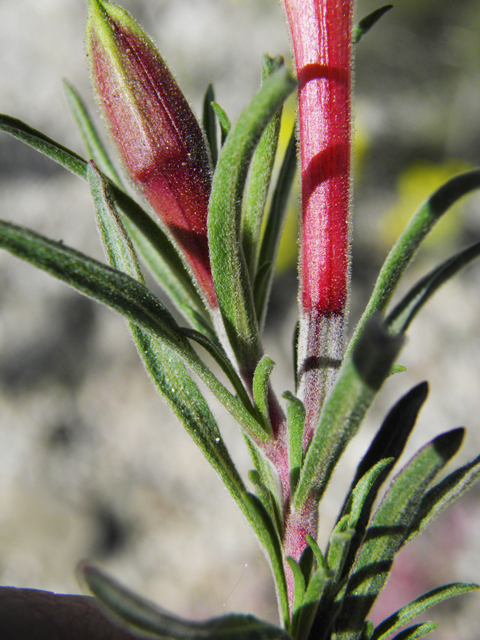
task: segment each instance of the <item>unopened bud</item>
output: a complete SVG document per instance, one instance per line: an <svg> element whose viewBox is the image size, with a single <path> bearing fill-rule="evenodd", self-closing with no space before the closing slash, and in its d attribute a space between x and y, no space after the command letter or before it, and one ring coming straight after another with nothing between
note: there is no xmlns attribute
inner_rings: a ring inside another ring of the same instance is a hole
<svg viewBox="0 0 480 640"><path fill-rule="evenodd" d="M93 82L109 131L119 153L122 163L134 185L141 193L169 230L185 256L210 306L217 306L210 266L207 235L207 216L211 185L211 163L202 131L185 98L152 41L126 11L107 0L88 0L87 46Z"/></svg>

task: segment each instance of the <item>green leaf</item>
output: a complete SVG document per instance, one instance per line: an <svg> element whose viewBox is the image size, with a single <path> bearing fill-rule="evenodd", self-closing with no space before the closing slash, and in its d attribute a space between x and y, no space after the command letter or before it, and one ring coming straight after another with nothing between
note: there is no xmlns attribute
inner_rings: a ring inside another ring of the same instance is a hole
<svg viewBox="0 0 480 640"><path fill-rule="evenodd" d="M205 400L197 386L188 374L180 357L172 350L132 323L129 326L140 356L155 386L219 476L244 514L248 516L245 500L246 489L226 448L215 420ZM137 257L127 232L116 210L107 185L94 165L89 162L88 171L88 178L95 206L98 227L109 265L144 283Z"/></svg>
<svg viewBox="0 0 480 640"><path fill-rule="evenodd" d="M371 640L372 637L374 632L374 623L368 620L365 623L361 638L361 640Z"/></svg>
<svg viewBox="0 0 480 640"><path fill-rule="evenodd" d="M351 528L348 528L348 514L340 520L330 536L328 549L327 552L327 564L333 576L334 580L341 575L348 553L351 541L355 533L355 529Z"/></svg>
<svg viewBox="0 0 480 640"><path fill-rule="evenodd" d="M418 209L386 258L376 282L371 298L358 324L346 353L350 353L358 340L368 319L375 313L384 312L387 307L400 280L425 237L446 211L458 200L469 193L480 188L480 168L459 175L451 179L441 187Z"/></svg>
<svg viewBox="0 0 480 640"><path fill-rule="evenodd" d="M253 282L256 274L258 251L263 218L277 150L281 119L282 107L280 107L265 129L254 153L243 218L242 241L246 264ZM285 63L281 55L274 58L264 54L262 69L262 83L275 71Z"/></svg>
<svg viewBox="0 0 480 640"><path fill-rule="evenodd" d="M300 559L298 563L304 577L304 580L307 585L309 582L313 571L315 570L315 555L311 547L308 544L303 550Z"/></svg>
<svg viewBox="0 0 480 640"><path fill-rule="evenodd" d="M255 287L254 291L255 305L259 326L263 329L267 312L268 301L272 284L276 259L288 209L289 196L296 171L297 161L295 127L294 127L284 156L273 194L260 247L258 261L259 268L255 278Z"/></svg>
<svg viewBox="0 0 480 640"><path fill-rule="evenodd" d="M213 167L215 167L217 162L218 156L217 122L216 115L212 105L214 101L214 91L213 86L210 82L205 93L203 104L203 112L202 123L210 151Z"/></svg>
<svg viewBox="0 0 480 640"><path fill-rule="evenodd" d="M262 482L261 475L257 469L250 471L248 475L255 488L256 495L260 500L269 514L270 518L275 525L279 538L281 538L283 534L283 529L282 518L279 509L275 494Z"/></svg>
<svg viewBox="0 0 480 640"><path fill-rule="evenodd" d="M77 154L21 121L5 114L0 114L0 130L2 130L32 147L63 166L67 169L86 180L86 161Z"/></svg>
<svg viewBox="0 0 480 640"><path fill-rule="evenodd" d="M325 573L327 570L327 565L323 554L315 539L314 540L308 533L306 537L308 543L314 554L316 562L317 569L322 569Z"/></svg>
<svg viewBox="0 0 480 640"><path fill-rule="evenodd" d="M480 455L476 459L462 467L455 470L440 482L433 486L425 495L421 502L416 519L412 524L407 541L408 542L417 536L453 502L459 498L474 484L480 479Z"/></svg>
<svg viewBox="0 0 480 640"><path fill-rule="evenodd" d="M151 217L127 194L116 186L112 184L113 197L124 215L133 223L151 246L161 259L153 272L166 274L166 278L160 277L173 301L179 303L179 308L184 311L188 309L188 303L194 308L194 313L189 315L192 318L205 316L205 306L193 284L192 277L179 255L171 239ZM74 152L17 119L4 115L0 115L0 129L29 145L85 180L87 179L87 162ZM134 241L138 247L138 240L134 236ZM133 229L129 229L130 233L133 237ZM172 285L168 291L168 284ZM145 261L150 265L149 259ZM199 325L193 325L200 329ZM142 257L148 254L143 253Z"/></svg>
<svg viewBox="0 0 480 640"><path fill-rule="evenodd" d="M220 125L221 133L221 145L223 146L231 128L231 124L229 119L225 111L216 101L212 101L211 106L217 117Z"/></svg>
<svg viewBox="0 0 480 640"><path fill-rule="evenodd" d="M271 430L271 426L269 410L269 380L275 364L266 354L260 360L256 366L253 378L253 395L256 407L264 423L266 430Z"/></svg>
<svg viewBox="0 0 480 640"><path fill-rule="evenodd" d="M343 601L342 610L336 624L335 640L355 640L360 637L365 620L378 594L384 585L396 554L408 536L412 524L415 520L423 496L432 480L459 449L464 435L464 429L456 429L439 436L421 449L393 480L369 526L363 543L358 553L353 573L351 574Z"/></svg>
<svg viewBox="0 0 480 640"><path fill-rule="evenodd" d="M391 375L394 375L398 373L402 373L407 371L407 369L405 366L398 364L394 364L391 371Z"/></svg>
<svg viewBox="0 0 480 640"><path fill-rule="evenodd" d="M128 275L142 284L145 284L138 260L131 241L114 205L111 191L94 163L90 161L87 166L87 177L95 209L97 225L105 254L108 262L111 267Z"/></svg>
<svg viewBox="0 0 480 640"><path fill-rule="evenodd" d="M413 388L406 394L400 398L388 414L359 465L351 488L355 486L363 475L381 460L385 458L392 458L396 461L401 455L415 425L419 413L427 397L429 388L427 382L422 382Z"/></svg>
<svg viewBox="0 0 480 640"><path fill-rule="evenodd" d="M255 532L267 553L274 578L279 609L280 617L285 629L288 631L290 627L290 616L287 585L283 564L283 555L281 542L273 522L264 506L257 496L248 493L246 497L250 507L250 521Z"/></svg>
<svg viewBox="0 0 480 640"><path fill-rule="evenodd" d="M375 10L360 20L358 24L354 26L352 34L352 43L357 44L362 38L380 19L386 12L393 8L393 4L388 4L390 5L385 5Z"/></svg>
<svg viewBox="0 0 480 640"><path fill-rule="evenodd" d="M177 343L180 349L186 338L180 338L175 320L171 314L145 286L124 273L107 266L58 242L50 240L32 231L0 220L0 246L20 258L60 279L85 294L107 305L134 322L143 326L172 344Z"/></svg>
<svg viewBox="0 0 480 640"><path fill-rule="evenodd" d="M369 322L351 358L346 359L335 384L327 399L322 412L319 425L315 431L305 458L296 492L293 499L294 508L299 511L311 492L315 492L317 499L321 498L337 463L347 445L356 433L365 414L382 383L387 377L403 343L402 336L391 336L385 331L378 318L374 317Z"/></svg>
<svg viewBox="0 0 480 640"><path fill-rule="evenodd" d="M247 108L242 112L227 138L221 152L213 181L208 220L209 245L213 277L219 305L230 342L241 368L247 376L251 376L262 354L251 285L240 241L242 196L249 164L258 140L271 118L297 84L285 68L280 68L266 80Z"/></svg>
<svg viewBox="0 0 480 640"><path fill-rule="evenodd" d="M208 339L219 347L218 339L212 327L211 318L207 312L203 300L190 280L187 285L179 279L171 267L171 263L164 259L164 254L160 254L154 244L126 218L124 222L129 234L140 257L149 270L173 304L187 322L197 331L205 335ZM189 277L186 271L184 276Z"/></svg>
<svg viewBox="0 0 480 640"><path fill-rule="evenodd" d="M205 334L212 340L216 340L211 324L210 318L206 312L205 306L178 257L167 250L167 261L163 256L164 250L159 251L159 246L154 244L127 219L124 223L140 256L163 289L177 308L193 327ZM82 99L71 84L64 80L64 87L66 92L67 100L79 129L89 157L93 159L99 170L113 181L118 187L122 188L122 181L108 155L102 143L97 130ZM176 266L174 270L169 262L169 254ZM182 274L182 279L178 277L177 268Z"/></svg>
<svg viewBox="0 0 480 640"><path fill-rule="evenodd" d="M417 282L388 315L385 322L392 332L405 332L421 309L441 286L456 275L460 271L480 256L480 242L477 242L458 253L454 256L445 261Z"/></svg>
<svg viewBox="0 0 480 640"><path fill-rule="evenodd" d="M260 440L267 438L263 428L236 397L226 389L200 359L190 345L171 314L144 285L125 274L102 264L60 243L48 239L34 232L0 220L0 246L14 255L47 272L85 294L110 307L178 353L187 364L200 378L237 421L249 433Z"/></svg>
<svg viewBox="0 0 480 640"><path fill-rule="evenodd" d="M364 509L366 503L371 497L372 492L376 493L375 490L378 486L378 481L385 476L385 472L390 470L395 459L391 457L380 460L361 477L351 492L348 499L344 513L347 518L344 529L338 529L338 531L355 529L357 526Z"/></svg>
<svg viewBox="0 0 480 640"><path fill-rule="evenodd" d="M239 398L244 406L254 415L255 409L242 381L232 363L221 346L216 341L213 341L203 333L189 328L180 328L182 334L200 345L210 354L220 367L232 384Z"/></svg>
<svg viewBox="0 0 480 640"><path fill-rule="evenodd" d="M308 637L314 638L317 640L324 640L330 637L330 632L339 609L339 605L333 601L337 592L342 589L342 583L334 582L332 573L328 568L327 563L317 543L311 536L307 535L307 541L315 556L318 576L317 580L321 580L322 575L326 577L328 581L324 586L319 594L319 598L313 618L310 621L310 629Z"/></svg>
<svg viewBox="0 0 480 640"><path fill-rule="evenodd" d="M211 328L210 319L206 311L206 306L194 283L194 279L188 267L178 252L175 244L168 234L160 227L160 219L156 222L129 196L114 185L111 185L114 200L127 219L127 227L136 247L141 251L141 256L161 286L177 306L179 310L197 329L202 330L204 326L208 325L208 335L214 335Z"/></svg>
<svg viewBox="0 0 480 640"><path fill-rule="evenodd" d="M245 441L255 468L259 475L260 482L264 485L269 494L275 500L275 513L277 513L280 520L279 527L279 536L283 537L283 511L279 503L279 497L277 493L277 487L276 472L269 460L265 457L264 453L257 444L245 435Z"/></svg>
<svg viewBox="0 0 480 640"><path fill-rule="evenodd" d="M151 634L155 637L184 640L291 640L290 636L284 630L250 615L238 614L231 614L198 622L186 620L164 610L130 591L98 569L86 563L82 563L79 568L80 577L84 580L92 593L109 609L125 622L139 630Z"/></svg>
<svg viewBox="0 0 480 640"><path fill-rule="evenodd" d="M298 482L303 459L303 438L306 416L306 411L302 402L288 391L283 394L283 398L287 401L287 429L289 440L289 458L290 482L291 492L294 492Z"/></svg>
<svg viewBox="0 0 480 640"><path fill-rule="evenodd" d="M410 603L393 614L379 625L375 630L372 640L385 640L392 634L400 629L416 617L424 613L425 611L451 597L471 592L479 588L477 584L459 583L454 583L437 588L423 595Z"/></svg>
<svg viewBox="0 0 480 640"><path fill-rule="evenodd" d="M233 462L208 405L198 387L189 375L182 360L174 351L153 338L148 333L137 327L131 327L132 334L147 371L159 392L170 407L214 470L218 475L240 509L249 521L250 514L245 501L246 488Z"/></svg>
<svg viewBox="0 0 480 640"><path fill-rule="evenodd" d="M95 126L82 99L71 83L64 79L63 84L66 97L68 104L81 135L88 157L93 160L101 172L113 181L117 186L122 187L122 181L102 142Z"/></svg>
<svg viewBox="0 0 480 640"><path fill-rule="evenodd" d="M292 635L298 640L306 640L309 636L310 631L316 614L319 601L330 585L330 580L328 575L323 568L319 568L313 575L306 589L302 605L294 612L292 627Z"/></svg>
<svg viewBox="0 0 480 640"><path fill-rule="evenodd" d="M436 629L438 625L432 621L424 623L418 624L408 628L396 635L392 640L417 640L425 636Z"/></svg>
<svg viewBox="0 0 480 640"><path fill-rule="evenodd" d="M368 471L384 459L389 459L393 462L386 466L376 478L374 484L362 504L360 513L355 526L356 532L351 542L348 556L345 562L345 570L349 570L354 562L355 556L364 537L366 528L371 514L371 510L379 490L395 463L400 457L410 434L415 424L419 412L426 398L428 391L428 384L424 382L415 387L398 401L386 417L381 427L359 465L341 513L344 513L362 477L367 477Z"/></svg>
<svg viewBox="0 0 480 640"><path fill-rule="evenodd" d="M262 332L265 324L268 302L270 295L275 269L275 264L272 262L265 262L260 264L259 264L256 272L253 286L256 312L261 333Z"/></svg>
<svg viewBox="0 0 480 640"><path fill-rule="evenodd" d="M365 531L370 515L371 509L379 488L395 462L391 457L380 461L363 475L349 494L344 507L330 538L327 554L327 565L337 580L347 574L352 567L356 553L364 537Z"/></svg>
<svg viewBox="0 0 480 640"><path fill-rule="evenodd" d="M292 607L293 614L292 631L292 635L296 638L298 638L295 627L295 612L303 605L306 586L304 575L299 565L292 556L288 556L286 560L292 572L294 581L294 593Z"/></svg>

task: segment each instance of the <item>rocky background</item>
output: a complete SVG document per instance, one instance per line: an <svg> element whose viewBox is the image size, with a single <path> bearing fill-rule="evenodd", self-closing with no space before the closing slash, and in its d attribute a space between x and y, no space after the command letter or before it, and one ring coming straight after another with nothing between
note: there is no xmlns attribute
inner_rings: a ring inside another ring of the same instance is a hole
<svg viewBox="0 0 480 640"><path fill-rule="evenodd" d="M202 617L240 609L275 621L276 609L268 568L255 541L220 483L147 380L121 318L2 252L0 262L0 584L72 593L80 591L73 570L80 558L89 557L135 590L186 616ZM356 181L353 226L352 327L361 311L388 248L417 205L447 177L480 163L480 10L476 0L402 0L359 45L356 66ZM458 463L480 453L480 267L476 264L441 291L416 321L401 359L408 371L388 381L365 427L349 449L321 508L322 540L327 537L350 473L389 406L403 393L425 378L431 382L431 391L406 456L436 434L462 424L470 428ZM218 100L234 119L257 87L262 52L289 54L288 36L277 0L124 0L124 4L156 41L198 114L205 86L213 80ZM82 149L63 97L61 77L69 78L93 108L83 50L85 6L82 0L0 0L0 111L14 115L81 153ZM102 260L86 184L3 133L0 137L0 217L26 225ZM479 493L474 490L440 519L433 529L405 550L374 616L378 620L433 586L455 580L480 580ZM294 235L290 233L272 302L265 348L277 363L273 379L279 391L292 387L291 337L295 320L296 277L293 259ZM473 195L455 209L421 253L409 274L409 283L457 249L480 238L480 198ZM454 601L432 615L443 622L436 638L475 639L478 598L472 596ZM242 471L250 468L243 442L227 415L218 410L219 423ZM381 3L359 0L357 11L359 18Z"/></svg>

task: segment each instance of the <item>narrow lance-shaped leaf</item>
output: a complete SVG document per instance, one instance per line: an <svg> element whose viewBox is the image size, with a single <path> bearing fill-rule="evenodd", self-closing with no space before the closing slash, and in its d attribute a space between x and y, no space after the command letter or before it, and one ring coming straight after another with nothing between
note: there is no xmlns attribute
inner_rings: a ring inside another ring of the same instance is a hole
<svg viewBox="0 0 480 640"><path fill-rule="evenodd" d="M213 358L221 368L232 384L239 398L243 404L254 415L256 410L236 370L221 346L215 341L213 341L203 333L190 328L179 328L183 335L194 341L205 349Z"/></svg>
<svg viewBox="0 0 480 640"><path fill-rule="evenodd" d="M131 322L130 329L143 363L157 389L179 419L211 465L220 477L238 505L248 518L248 512L244 498L246 490L224 443L214 418L204 398L195 383L187 373L181 359L174 351L163 345L148 333ZM135 252L127 232L115 208L107 185L93 164L89 163L88 176L96 211L97 220L102 242L109 264L143 283L143 278Z"/></svg>
<svg viewBox="0 0 480 640"><path fill-rule="evenodd" d="M464 429L457 429L440 435L421 449L393 480L372 520L363 543L359 551L354 569L351 574L342 604L342 610L335 626L334 640L355 640L359 638L366 618L379 592L384 585L390 571L395 555L407 537L412 523L415 519L422 498L431 481L459 449L464 435Z"/></svg>
<svg viewBox="0 0 480 640"><path fill-rule="evenodd" d="M391 9L395 5L389 4L381 7L375 10L363 18L353 27L352 36L352 40L353 44L357 44L370 29L379 21L381 17Z"/></svg>
<svg viewBox="0 0 480 640"><path fill-rule="evenodd" d="M209 147L212 160L213 167L215 167L217 162L218 154L217 125L217 120L215 112L212 106L214 99L214 92L213 85L210 83L207 88L204 96L203 107L203 115L202 119L203 127Z"/></svg>
<svg viewBox="0 0 480 640"><path fill-rule="evenodd" d="M391 457L380 461L367 471L354 487L331 535L327 552L327 563L330 570L337 579L349 571L353 563L354 551L356 552L355 543L358 536L361 543L365 529L363 518L368 519L371 507L375 499L380 484L392 467L394 461Z"/></svg>
<svg viewBox="0 0 480 640"><path fill-rule="evenodd" d="M296 625L295 614L303 603L306 589L305 578L299 565L290 555L286 560L292 572L294 580L294 593L292 607L293 616L292 617L292 632L295 638L297 637L295 626Z"/></svg>
<svg viewBox="0 0 480 640"><path fill-rule="evenodd" d="M87 168L87 177L95 209L97 226L102 244L108 263L111 267L128 275L145 286L144 278L134 248L126 230L114 206L112 195L107 184L93 161L89 161Z"/></svg>
<svg viewBox="0 0 480 640"><path fill-rule="evenodd" d="M271 428L270 424L269 407L269 380L275 364L268 356L264 355L259 362L255 370L253 378L253 393L255 404L267 429Z"/></svg>
<svg viewBox="0 0 480 640"><path fill-rule="evenodd" d="M278 143L282 110L281 106L263 132L253 157L249 184L247 192L245 210L243 217L242 241L247 268L250 274L251 281L254 282L257 266L258 249L262 224ZM280 55L275 58L265 55L263 60L262 73L262 82L284 63L283 59Z"/></svg>
<svg viewBox="0 0 480 640"><path fill-rule="evenodd" d="M457 176L451 179L441 187L418 209L390 252L385 261L376 282L374 290L365 311L358 324L353 337L349 345L348 352L352 350L360 336L366 322L371 315L385 310L401 278L423 240L445 212L458 200L467 194L480 188L480 168Z"/></svg>
<svg viewBox="0 0 480 640"><path fill-rule="evenodd" d="M113 181L116 185L122 188L122 181L109 156L91 119L85 104L76 90L71 83L64 79L63 82L66 98L72 114L79 130L89 159L93 159L100 171Z"/></svg>
<svg viewBox="0 0 480 640"><path fill-rule="evenodd" d="M316 567L315 564L316 559L313 550L307 542L307 545L303 551L301 555L298 563L304 577L305 583L308 584Z"/></svg>
<svg viewBox="0 0 480 640"><path fill-rule="evenodd" d="M289 453L290 485L291 491L293 494L297 485L303 459L303 438L305 423L305 408L302 402L287 391L282 395L287 402L287 429L289 437Z"/></svg>
<svg viewBox="0 0 480 640"><path fill-rule="evenodd" d="M152 634L157 637L181 640L291 640L287 632L267 622L258 619L251 615L239 614L231 614L198 622L183 619L171 613L166 611L135 594L98 569L86 563L82 563L78 570L80 577L99 600L127 623L139 630Z"/></svg>
<svg viewBox="0 0 480 640"><path fill-rule="evenodd" d="M333 579L338 579L341 574L345 564L351 541L355 533L354 529L348 527L348 515L345 515L338 523L330 536L326 559L329 569L332 573Z"/></svg>
<svg viewBox="0 0 480 640"><path fill-rule="evenodd" d="M287 632L290 628L290 617L287 586L283 563L282 545L274 524L264 506L256 495L248 493L247 498L250 506L251 514L251 522L255 532L267 553L270 562L275 584L280 618Z"/></svg>
<svg viewBox="0 0 480 640"><path fill-rule="evenodd" d="M326 565L321 554L319 564L328 566L329 587L324 593L316 613L312 635L319 640L330 637L330 633L336 617L341 607L341 597L337 595L346 587L346 578L352 565L356 550L355 545L357 535L361 530L360 543L363 539L362 521L365 511L370 512L370 504L375 498L381 480L392 466L393 461L389 458L380 461L372 468L367 471L354 487L330 537L327 553ZM308 541L312 546L312 540Z"/></svg>
<svg viewBox="0 0 480 640"><path fill-rule="evenodd" d="M361 640L371 640L372 637L374 632L374 625L372 621L367 620L364 625L364 627L362 633Z"/></svg>
<svg viewBox="0 0 480 640"><path fill-rule="evenodd" d="M307 541L314 554L317 568L322 568L325 572L327 569L326 561L323 554L317 542L309 535L307 535Z"/></svg>
<svg viewBox="0 0 480 640"><path fill-rule="evenodd" d="M371 444L361 461L357 469L356 474L351 486L352 490L363 475L381 460L385 458L393 458L396 462L402 453L416 422L419 413L427 397L429 388L427 382L422 382L411 389L408 393L401 397L387 415Z"/></svg>
<svg viewBox="0 0 480 640"><path fill-rule="evenodd" d="M442 263L425 276L418 281L388 315L385 322L392 332L405 332L419 312L428 301L440 287L452 278L460 271L480 256L480 242L477 242L456 254Z"/></svg>
<svg viewBox="0 0 480 640"><path fill-rule="evenodd" d="M364 536L374 502L381 486L403 451L409 436L415 424L419 412L424 402L428 392L428 384L424 382L415 387L398 401L386 417L381 427L359 465L341 513L345 513L360 480L368 471L384 459L389 459L393 462L386 466L376 479L375 483L361 507L361 511L355 525L355 534L350 544L349 553L345 563L344 575L351 567L356 554Z"/></svg>
<svg viewBox="0 0 480 640"><path fill-rule="evenodd" d="M231 123L225 110L214 100L211 104L212 108L216 115L218 119L221 131L221 145L223 145L230 131L231 127Z"/></svg>
<svg viewBox="0 0 480 640"><path fill-rule="evenodd" d="M280 539L283 535L283 512L280 505L281 498L278 494L277 477L272 465L269 460L265 457L264 453L258 445L250 438L244 434L245 441L253 463L255 470L258 474L259 481L268 493L269 496L275 503L274 509L275 517L272 517L272 521L278 520L278 530Z"/></svg>
<svg viewBox="0 0 480 640"><path fill-rule="evenodd" d="M190 279L185 284L179 280L169 264L145 235L139 231L137 227L125 218L125 225L137 251L140 257L174 306L193 329L202 334L219 347L219 342L212 325L212 319L206 310L204 302ZM185 276L189 279L189 274L185 270Z"/></svg>
<svg viewBox="0 0 480 640"><path fill-rule="evenodd" d="M436 629L438 625L430 620L429 622L417 624L402 631L391 640L418 640Z"/></svg>
<svg viewBox="0 0 480 640"><path fill-rule="evenodd" d="M421 503L415 520L412 524L407 541L408 542L417 536L453 502L459 498L474 484L480 480L480 456L469 463L454 471L440 482L432 487L425 495Z"/></svg>
<svg viewBox="0 0 480 640"><path fill-rule="evenodd" d="M321 568L315 571L306 589L302 605L297 610L293 618L293 625L292 632L298 640L306 640L309 636L314 618L317 610L318 604L324 593L329 589L331 582L328 574Z"/></svg>
<svg viewBox="0 0 480 640"><path fill-rule="evenodd" d="M256 495L262 503L269 515L271 520L275 526L279 539L283 534L282 518L275 495L270 488L267 487L262 480L261 475L255 468L249 472L248 476L255 488Z"/></svg>
<svg viewBox="0 0 480 640"><path fill-rule="evenodd" d="M465 583L454 583L437 588L423 595L400 609L376 627L372 640L385 640L392 634L400 629L416 617L422 614L430 608L452 597L465 594L478 589L478 585Z"/></svg>
<svg viewBox="0 0 480 640"><path fill-rule="evenodd" d="M248 107L242 112L227 138L221 152L214 177L209 208L208 231L211 262L215 288L226 331L242 372L247 379L251 378L262 353L251 285L240 241L241 226L241 202L249 163L259 138L273 115L297 84L285 68L281 68L267 79Z"/></svg>
<svg viewBox="0 0 480 640"><path fill-rule="evenodd" d="M259 325L262 330L266 318L268 301L273 280L274 270L282 233L288 209L289 197L296 171L297 160L296 137L294 127L284 156L273 194L259 251L258 266L254 286L255 305Z"/></svg>
<svg viewBox="0 0 480 640"><path fill-rule="evenodd" d="M148 240L154 251L160 255L167 266L170 276L174 280L175 286L184 291L183 295L198 309L200 315L204 307L192 282L191 277L168 236L130 196L116 186L112 184L113 197L123 213ZM0 129L27 144L85 180L87 176L87 162L77 154L42 133L19 120L5 115L0 115Z"/></svg>
<svg viewBox="0 0 480 640"><path fill-rule="evenodd" d="M65 167L65 168L86 180L86 168L87 162L75 152L57 142L18 119L4 114L0 114L0 129L28 145Z"/></svg>
<svg viewBox="0 0 480 640"><path fill-rule="evenodd" d="M35 266L44 270L85 294L105 304L145 330L181 355L184 360L214 394L237 421L246 431L259 440L268 440L268 435L240 401L231 394L200 359L190 345L170 313L146 287L129 276L104 265L62 244L48 239L31 231L0 220L0 247Z"/></svg>

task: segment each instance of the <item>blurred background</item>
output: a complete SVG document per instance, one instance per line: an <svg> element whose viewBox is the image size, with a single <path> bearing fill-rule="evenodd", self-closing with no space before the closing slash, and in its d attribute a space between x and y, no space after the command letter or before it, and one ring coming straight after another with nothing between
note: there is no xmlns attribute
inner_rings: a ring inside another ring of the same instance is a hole
<svg viewBox="0 0 480 640"><path fill-rule="evenodd" d="M230 610L248 611L275 621L276 608L268 566L230 497L148 382L122 319L7 254L0 253L0 584L72 593L80 591L73 569L81 558L88 557L134 589L185 616L204 617ZM421 201L450 176L480 163L480 7L476 0L401 0L359 44L356 51L356 175L354 199L351 328L356 323L389 247ZM457 465L480 453L480 265L474 265L438 293L414 324L400 361L408 371L388 381L364 428L348 450L321 509L321 541L327 538L353 469L389 407L416 383L428 378L432 388L405 456L440 432L462 425L470 428ZM281 53L289 60L289 39L278 0L124 0L123 4L153 37L198 114L207 83L214 82L217 99L233 120L258 87L262 52ZM69 78L93 109L83 43L85 4L80 0L0 0L0 111L13 115L82 154L81 144L64 100L61 77ZM0 217L29 227L102 260L87 185L3 133L0 137ZM480 581L480 492L473 490L401 555L388 586L372 617L377 621L426 590L453 580ZM280 393L293 387L291 345L296 313L295 196L281 252L265 340L267 353L277 362L273 380ZM441 260L480 237L480 197L470 195L439 224L407 275L403 290ZM476 639L476 596L453 601L431 615L442 622L436 638ZM220 426L241 470L250 468L242 440L229 417L217 409ZM358 19L382 3L358 0ZM286 110L286 127L293 125L294 102Z"/></svg>

